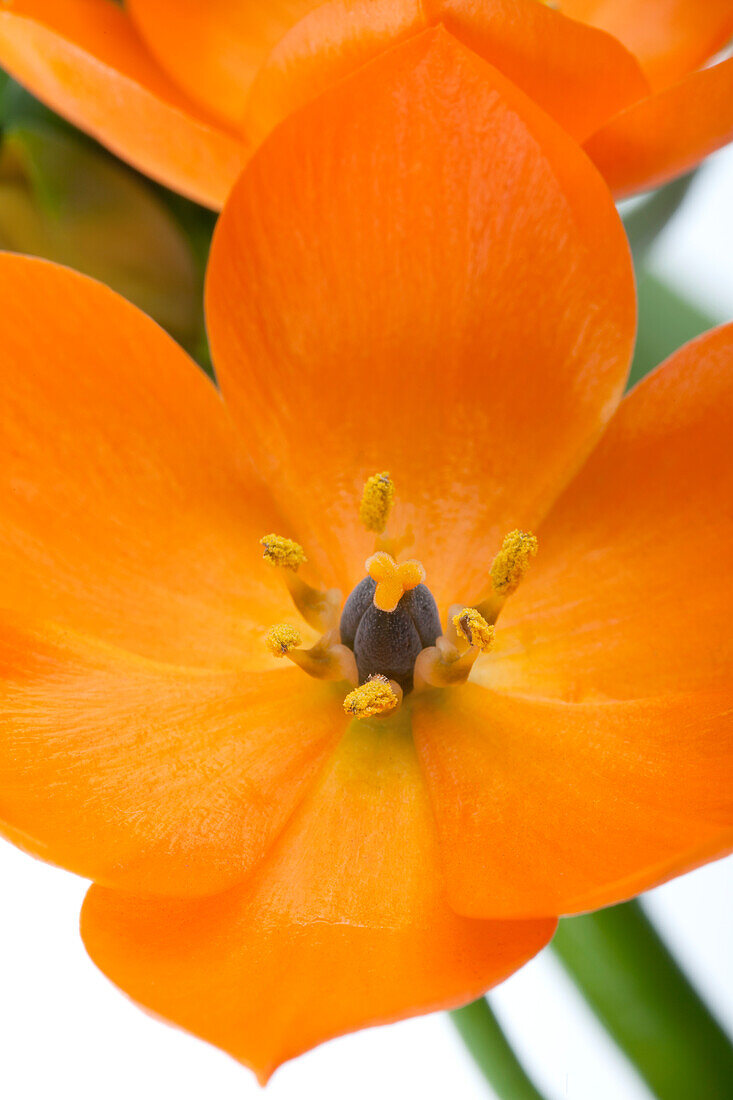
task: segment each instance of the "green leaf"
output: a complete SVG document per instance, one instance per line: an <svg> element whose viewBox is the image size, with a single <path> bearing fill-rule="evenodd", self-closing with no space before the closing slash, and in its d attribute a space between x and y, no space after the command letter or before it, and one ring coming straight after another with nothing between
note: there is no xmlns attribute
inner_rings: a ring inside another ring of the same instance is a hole
<svg viewBox="0 0 733 1100"><path fill-rule="evenodd" d="M716 325L718 321L691 303L654 275L643 271L638 275L638 306L639 312L637 344L628 385L632 386L681 346Z"/></svg>
<svg viewBox="0 0 733 1100"><path fill-rule="evenodd" d="M99 279L147 312L189 350L198 346L203 328L201 277L196 257L184 231L154 191L131 170L72 131L29 119L6 126L0 149L0 247L52 260Z"/></svg>
<svg viewBox="0 0 733 1100"><path fill-rule="evenodd" d="M697 173L697 168L686 175L672 181L646 197L634 203L631 209L622 212L622 218L636 263L642 262L649 249L679 211L687 196Z"/></svg>

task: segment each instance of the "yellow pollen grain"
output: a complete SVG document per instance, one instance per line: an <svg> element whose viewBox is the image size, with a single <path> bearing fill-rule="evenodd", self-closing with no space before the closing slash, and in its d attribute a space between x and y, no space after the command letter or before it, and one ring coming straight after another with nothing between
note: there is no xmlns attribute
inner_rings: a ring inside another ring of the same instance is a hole
<svg viewBox="0 0 733 1100"><path fill-rule="evenodd" d="M365 562L366 571L376 583L376 587L373 599L374 605L382 611L391 612L395 610L404 593L416 587L425 581L425 569L419 561L411 559L398 565L390 555L384 551L378 551Z"/></svg>
<svg viewBox="0 0 733 1100"><path fill-rule="evenodd" d="M512 594L517 588L528 570L531 559L535 557L538 551L538 540L532 533L515 530L505 536L502 547L492 562L490 574L494 591L504 596Z"/></svg>
<svg viewBox="0 0 733 1100"><path fill-rule="evenodd" d="M389 473L385 471L369 478L365 483L359 513L360 519L366 530L381 535L385 530L390 511L394 500L395 488Z"/></svg>
<svg viewBox="0 0 733 1100"><path fill-rule="evenodd" d="M264 549L264 559L272 565L287 568L297 572L298 567L308 561L302 548L296 541L274 534L270 534L260 538L260 544Z"/></svg>
<svg viewBox="0 0 733 1100"><path fill-rule="evenodd" d="M471 646L477 648L482 652L486 652L491 648L494 638L494 627L488 623L480 613L474 608L464 608L458 614L454 615L452 621L459 636Z"/></svg>
<svg viewBox="0 0 733 1100"><path fill-rule="evenodd" d="M388 714L398 706L399 700L386 677L377 675L352 691L345 697L343 705L346 714L359 719L363 719Z"/></svg>
<svg viewBox="0 0 733 1100"><path fill-rule="evenodd" d="M265 637L265 644L272 655L279 658L284 657L291 650L300 646L303 641L297 628L286 624L280 624L270 628Z"/></svg>

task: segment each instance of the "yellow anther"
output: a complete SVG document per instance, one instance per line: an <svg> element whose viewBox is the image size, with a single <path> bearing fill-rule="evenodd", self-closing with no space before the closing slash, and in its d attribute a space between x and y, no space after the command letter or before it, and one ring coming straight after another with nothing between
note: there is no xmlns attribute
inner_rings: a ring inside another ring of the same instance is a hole
<svg viewBox="0 0 733 1100"><path fill-rule="evenodd" d="M275 534L265 535L260 540L260 544L264 549L264 557L271 565L283 567L295 571L307 561L303 548L295 541Z"/></svg>
<svg viewBox="0 0 733 1100"><path fill-rule="evenodd" d="M302 645L302 639L298 629L284 623L270 628L265 637L265 643L271 654L276 657L284 657L293 649Z"/></svg>
<svg viewBox="0 0 733 1100"><path fill-rule="evenodd" d="M395 492L394 484L388 472L382 472L371 477L365 482L359 513L360 519L366 530L381 535L385 530L389 514L393 503Z"/></svg>
<svg viewBox="0 0 733 1100"><path fill-rule="evenodd" d="M400 696L386 676L375 675L366 682L352 691L345 697L343 705L346 714L359 719L363 719L386 715L390 713L397 708L400 702Z"/></svg>
<svg viewBox="0 0 733 1100"><path fill-rule="evenodd" d="M494 592L506 597L515 591L528 570L531 559L536 556L538 549L538 540L532 533L515 530L506 535L501 549L494 559L490 571L491 578Z"/></svg>
<svg viewBox="0 0 733 1100"><path fill-rule="evenodd" d="M482 652L486 652L491 648L494 638L494 627L487 623L483 616L475 608L465 608L451 618L459 637Z"/></svg>
<svg viewBox="0 0 733 1100"><path fill-rule="evenodd" d="M334 589L323 591L310 585L298 575L298 568L308 560L301 546L293 540L273 534L260 538L260 544L264 549L264 560L273 566L280 567L278 575L287 588L296 607L308 624L321 631L327 631L338 625L341 602L341 593Z"/></svg>
<svg viewBox="0 0 733 1100"><path fill-rule="evenodd" d="M398 565L390 555L383 551L378 551L365 562L366 571L377 584L373 600L375 606L382 611L391 612L395 610L404 593L416 587L425 581L425 569L418 560L409 560Z"/></svg>

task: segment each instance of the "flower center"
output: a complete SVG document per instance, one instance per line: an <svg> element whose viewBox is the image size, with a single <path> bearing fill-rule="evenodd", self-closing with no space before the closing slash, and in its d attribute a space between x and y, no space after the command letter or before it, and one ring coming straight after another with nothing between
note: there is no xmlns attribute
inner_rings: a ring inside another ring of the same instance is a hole
<svg viewBox="0 0 733 1100"><path fill-rule="evenodd" d="M449 609L443 631L438 606L425 582L425 571L419 560L394 560L409 539L391 538L385 533L394 497L394 484L386 471L367 480L359 512L364 527L377 535L375 553L365 562L366 575L354 588L340 611L341 593L313 588L298 576L298 568L308 561L302 547L292 540L273 534L261 538L265 560L277 567L303 619L324 633L315 646L303 650L299 630L288 623L270 628L264 641L273 657L286 657L316 678L344 681L354 686L343 702L347 714L360 719L391 714L409 693L464 684L478 656L492 648L495 622L507 598L515 591L537 551L537 539L530 533L517 530L507 535L491 563L486 589L471 606L455 605Z"/></svg>
<svg viewBox="0 0 733 1100"><path fill-rule="evenodd" d="M345 603L340 621L341 642L354 653L360 684L367 682L371 676L381 675L396 682L405 693L412 691L414 666L419 654L423 649L433 646L442 632L440 618L436 602L426 585L420 582L401 591L391 610L382 610L384 593L378 596L380 586L386 582L377 581L372 573L364 578L354 589ZM396 572L400 568L389 558Z"/></svg>

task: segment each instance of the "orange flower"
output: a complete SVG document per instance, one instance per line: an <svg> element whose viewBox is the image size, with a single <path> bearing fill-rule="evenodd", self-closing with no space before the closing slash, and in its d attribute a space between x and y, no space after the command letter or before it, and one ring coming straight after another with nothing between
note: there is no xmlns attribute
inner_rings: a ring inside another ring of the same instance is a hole
<svg viewBox="0 0 733 1100"><path fill-rule="evenodd" d="M225 401L163 331L106 288L54 265L10 255L0 258L5 363L0 660L3 672L0 807L3 833L26 850L95 880L81 919L87 949L104 972L147 1008L221 1047L266 1077L281 1061L346 1030L461 1003L507 975L551 937L555 914L613 902L731 847L730 534L733 326L683 350L619 406L635 331L633 281L626 239L605 185L574 141L498 72L440 28L410 39L281 126L250 161L218 223L208 278L207 305L212 348ZM374 587L382 585L380 613L363 598L366 559ZM354 595L340 638L335 586ZM355 665L378 677L354 696ZM443 616L437 625L422 575Z"/></svg>
<svg viewBox="0 0 733 1100"><path fill-rule="evenodd" d="M733 34L733 7L729 0L569 0L551 4L538 0L208 0L125 0L124 11L111 0L4 0L0 14L0 63L43 100L141 170L208 206L220 207L252 147L282 118L387 48L439 23L525 91L584 145L618 196L653 186L683 172L733 138L733 59L703 68Z"/></svg>

